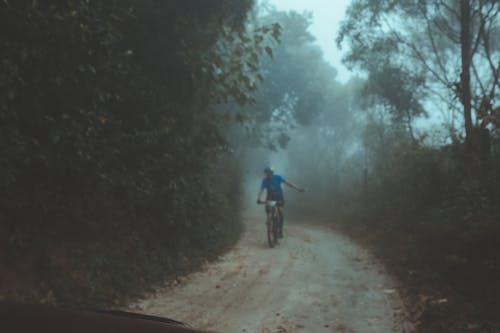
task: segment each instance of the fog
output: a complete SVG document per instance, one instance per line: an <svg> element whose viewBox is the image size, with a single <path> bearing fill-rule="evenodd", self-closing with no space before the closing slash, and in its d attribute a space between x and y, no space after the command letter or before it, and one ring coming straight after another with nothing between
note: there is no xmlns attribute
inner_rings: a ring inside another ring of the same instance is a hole
<svg viewBox="0 0 500 333"><path fill-rule="evenodd" d="M493 332L500 331L500 260L498 249L500 227L500 2L491 0L398 1L386 0L250 0L228 1L171 0L77 1L0 1L0 194L0 301L47 304L83 308L125 309L148 314L172 315L209 331L308 332L352 331ZM284 233L278 241L281 205L284 201ZM263 203L256 204L264 177ZM272 166L275 178L263 170ZM6 315L0 306L0 323Z"/></svg>
<svg viewBox="0 0 500 333"><path fill-rule="evenodd" d="M349 71L342 62L345 52L340 51L335 42L348 1L335 3L323 1L302 2L277 1L263 3L259 15L263 24L274 21L279 23L281 28L280 42L274 46L272 58L262 60L263 83L255 96L255 106L254 131L248 139L251 145L238 146L245 174L245 205L254 212L256 195L260 187L264 167L272 166L277 174L310 190L306 195L296 195L292 189L284 189L291 200L289 209L296 214L314 214L319 216L335 203L334 194L341 191L340 174L350 167L350 174L344 176L358 183L360 177L364 177L367 162L361 140L366 115L361 111L362 105L358 98L361 94L362 82Z"/></svg>
<svg viewBox="0 0 500 333"><path fill-rule="evenodd" d="M244 163L248 178L245 182L248 193L258 191L258 166L272 165L281 174L305 184L313 191L299 201L300 211L309 208L311 212L318 212L327 206L337 211L343 210L338 205L346 200L354 205L351 195L362 197L384 177L391 177L393 163L399 164L399 157L408 163L406 157L423 149L441 149L445 146L463 141L472 135L472 125L477 128L481 149L493 149L489 139L478 133L487 128L495 137L497 131L490 115L494 117L498 108L497 85L494 72L486 64L494 64L499 50L488 46L499 40L496 15L491 17L491 34L484 38L483 48L475 48L469 84L473 95L471 107L474 111L466 121L459 114L464 112L460 94L456 89L456 77L461 68L459 49L445 40L455 41L454 37L440 36L440 26L418 16L419 6L403 5L391 12L381 12L382 6L374 9L362 2L336 1L274 1L261 2L260 21L269 23L274 19L282 28L282 39L275 49L275 57L262 62L264 81L255 99L257 114L268 113L263 127L256 126L260 145L267 146L270 151L250 148L249 157ZM423 36L410 37L412 27L420 20ZM356 9L369 9L374 18L373 22L364 19ZM429 10L439 17L443 9L438 5L429 5ZM455 29L455 34L460 34L460 23L444 16ZM403 178L412 177L411 172L401 170ZM295 36L290 39L286 37L292 30ZM481 111L481 106L487 105L488 110ZM296 38L299 29L302 38ZM479 34L476 43L482 43ZM437 35L426 36L429 31ZM422 53L428 51L428 59Z"/></svg>
<svg viewBox="0 0 500 333"><path fill-rule="evenodd" d="M488 233L498 235L499 191L499 117L500 23L498 3L461 2L431 3L396 2L393 8L388 2L352 1L274 1L263 5L259 18L264 23L275 21L281 25L280 43L274 47L274 56L261 62L264 79L255 97L256 130L250 146L242 148L246 192L245 205L252 208L253 216L259 217L255 201L265 166L272 165L277 173L308 190L297 194L293 189L285 187L285 220L289 223L316 223L326 221L351 236L373 246L407 284L418 289L454 286L455 292L477 294L484 288L471 285L479 282L491 287L492 280L481 273L480 257L488 252ZM452 331L458 327L447 315L438 320L425 320L421 327L422 332L434 332L436 322L444 323ZM410 278L406 275L415 266L420 274L437 274L441 283L421 277ZM466 269L474 271L467 282L457 282ZM441 300L447 304L457 305L445 291ZM498 259L492 259L494 270L498 273ZM488 297L498 308L498 297ZM488 20L488 33L480 26ZM474 232L467 225L478 223Z"/></svg>

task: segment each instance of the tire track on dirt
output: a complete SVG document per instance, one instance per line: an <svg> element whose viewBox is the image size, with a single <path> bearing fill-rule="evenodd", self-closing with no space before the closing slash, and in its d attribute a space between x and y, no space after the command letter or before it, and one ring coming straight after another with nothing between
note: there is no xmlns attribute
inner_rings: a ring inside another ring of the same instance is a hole
<svg viewBox="0 0 500 333"><path fill-rule="evenodd" d="M403 309L394 285L380 266L373 262L368 253L326 227L298 224L287 224L285 231L285 239L276 249L267 248L262 223L248 223L246 231L235 249L201 271L184 278L180 284L169 286L130 306L135 311L174 318L188 323L195 327L220 332L252 332L271 333L306 332L353 332L360 333L403 332L394 311Z"/></svg>

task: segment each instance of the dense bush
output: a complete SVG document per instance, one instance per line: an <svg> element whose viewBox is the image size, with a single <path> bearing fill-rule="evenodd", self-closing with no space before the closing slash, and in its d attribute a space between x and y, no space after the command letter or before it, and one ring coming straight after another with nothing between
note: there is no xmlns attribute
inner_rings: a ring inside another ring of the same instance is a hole
<svg viewBox="0 0 500 333"><path fill-rule="evenodd" d="M350 234L372 246L379 257L386 261L387 267L400 278L404 287L408 292L409 307L414 313L413 321L421 323L419 328L424 332L460 332L468 323L473 322L484 329L498 325L496 314L500 308L500 291L497 282L500 277L500 258L496 250L500 233L500 156L495 152L487 158L469 151L465 144L457 143L435 148L406 138L406 134L385 126L383 135L377 139L369 127L365 145L369 151L371 159L365 180L359 175L357 185L345 190L337 198L333 212L336 225Z"/></svg>
<svg viewBox="0 0 500 333"><path fill-rule="evenodd" d="M45 291L58 287L52 294L61 300L65 290L81 290L80 303L96 297L110 301L109 295L98 291L102 287L111 292L132 287L139 279L151 281L177 269L186 257L205 256L237 236L238 225L237 215L239 175L221 131L214 105L230 99L243 103L248 101L247 93L255 88L249 81L253 72L242 65L256 63L263 50L264 30L246 31L247 13L253 5L252 0L207 2L142 0L112 1L4 1L0 3L0 128L0 234L2 262L17 270L16 260L42 262L36 270ZM251 54L240 52L244 46Z"/></svg>

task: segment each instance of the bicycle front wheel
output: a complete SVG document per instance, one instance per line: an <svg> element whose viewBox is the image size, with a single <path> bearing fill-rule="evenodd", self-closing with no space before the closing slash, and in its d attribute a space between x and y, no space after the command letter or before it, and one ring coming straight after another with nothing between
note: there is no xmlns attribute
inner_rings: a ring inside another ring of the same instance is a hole
<svg viewBox="0 0 500 333"><path fill-rule="evenodd" d="M274 245L278 245L278 240L279 232L278 234L279 228L279 223L277 214L274 214L273 216L272 229L272 233L273 241Z"/></svg>
<svg viewBox="0 0 500 333"><path fill-rule="evenodd" d="M267 236L268 244L270 248L273 248L275 243L274 242L274 232L275 226L274 219L269 217L266 224L267 226Z"/></svg>

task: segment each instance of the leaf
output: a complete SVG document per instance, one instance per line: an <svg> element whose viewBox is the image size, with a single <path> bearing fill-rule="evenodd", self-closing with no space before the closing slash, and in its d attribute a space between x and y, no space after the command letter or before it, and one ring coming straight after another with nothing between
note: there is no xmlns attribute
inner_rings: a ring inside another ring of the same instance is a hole
<svg viewBox="0 0 500 333"><path fill-rule="evenodd" d="M265 50L268 55L271 59L274 59L273 52L272 48L268 46L269 47L265 47Z"/></svg>

